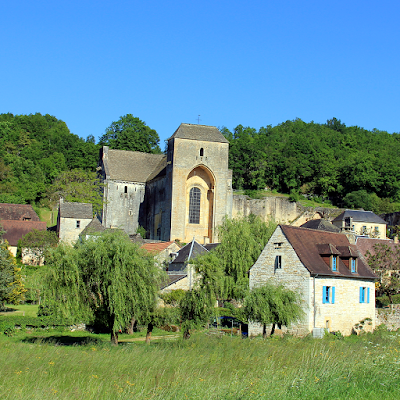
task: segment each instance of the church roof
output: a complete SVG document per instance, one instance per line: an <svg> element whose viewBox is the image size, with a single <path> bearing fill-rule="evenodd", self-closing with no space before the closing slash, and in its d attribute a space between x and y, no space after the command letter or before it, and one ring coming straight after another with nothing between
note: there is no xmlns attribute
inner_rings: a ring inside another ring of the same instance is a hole
<svg viewBox="0 0 400 400"><path fill-rule="evenodd" d="M61 218L87 219L93 219L92 203L66 202L60 204L59 214Z"/></svg>
<svg viewBox="0 0 400 400"><path fill-rule="evenodd" d="M210 126L200 125L181 123L181 124L172 136L168 140L175 138L212 142L229 143L229 142L216 127Z"/></svg>
<svg viewBox="0 0 400 400"><path fill-rule="evenodd" d="M0 203L0 220L17 220L24 221L22 220L40 221L39 217L33 209L31 205L16 204Z"/></svg>
<svg viewBox="0 0 400 400"><path fill-rule="evenodd" d="M144 183L158 175L166 166L166 156L163 154L152 154L133 151L118 150L108 149L108 156L103 160L107 164L108 178L123 181Z"/></svg>

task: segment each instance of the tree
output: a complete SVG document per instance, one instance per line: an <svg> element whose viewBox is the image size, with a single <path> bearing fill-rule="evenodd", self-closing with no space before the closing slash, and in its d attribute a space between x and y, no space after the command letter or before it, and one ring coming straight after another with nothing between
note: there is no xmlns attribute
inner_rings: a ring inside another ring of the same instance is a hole
<svg viewBox="0 0 400 400"><path fill-rule="evenodd" d="M380 278L379 286L378 290L383 294L387 295L391 304L393 303L392 298L393 295L399 293L400 289L400 246L395 244L391 245L380 243L376 243L373 247L373 252L367 251L366 256L368 264L371 268Z"/></svg>
<svg viewBox="0 0 400 400"><path fill-rule="evenodd" d="M215 249L201 256L196 258L194 262L196 270L201 275L200 286L206 290L212 292L220 300L243 299L248 289L249 284L248 271L258 258L276 227L276 224L271 221L265 223L258 217L252 215L236 219L226 219L218 229L218 236L221 242Z"/></svg>
<svg viewBox="0 0 400 400"><path fill-rule="evenodd" d="M1 243L0 246L0 310L4 310L5 306L5 302L8 300L8 296L12 293L12 285L14 281L14 270L15 264L12 259L12 255L7 248L7 243Z"/></svg>
<svg viewBox="0 0 400 400"><path fill-rule="evenodd" d="M23 260L24 252L28 252L27 253L31 259L30 262L31 265L39 265L43 263L45 253L49 248L57 246L59 240L56 232L51 231L47 231L32 230L32 231L23 236L18 242L17 257Z"/></svg>
<svg viewBox="0 0 400 400"><path fill-rule="evenodd" d="M301 304L301 299L299 294L286 288L282 285L277 286L268 283L263 286L252 289L244 301L244 313L250 321L258 322L263 325L263 337L266 338L266 324L272 324L271 336L274 333L276 324L280 328L282 325L287 326L301 318L304 314Z"/></svg>
<svg viewBox="0 0 400 400"><path fill-rule="evenodd" d="M156 131L147 126L146 123L131 114L120 117L119 121L114 122L106 129L106 133L100 138L99 144L102 146L108 146L113 149L136 151L159 154L161 151L159 145L159 137Z"/></svg>
<svg viewBox="0 0 400 400"><path fill-rule="evenodd" d="M101 184L95 172L87 171L80 169L75 169L70 171L66 171L61 174L54 180L52 185L48 188L47 197L51 204L55 204L62 196L66 202L75 202L92 203L94 212L99 213L101 212L103 203L102 194L103 184Z"/></svg>
<svg viewBox="0 0 400 400"><path fill-rule="evenodd" d="M99 236L87 240L73 248L63 245L51 250L47 259L49 271L46 281L45 304L55 308L63 317L80 316L87 320L94 319L111 332L111 340L113 344L118 344L118 332L128 326L132 319L145 322L155 307L162 271L155 266L153 257L131 242L126 234L118 230L105 232Z"/></svg>

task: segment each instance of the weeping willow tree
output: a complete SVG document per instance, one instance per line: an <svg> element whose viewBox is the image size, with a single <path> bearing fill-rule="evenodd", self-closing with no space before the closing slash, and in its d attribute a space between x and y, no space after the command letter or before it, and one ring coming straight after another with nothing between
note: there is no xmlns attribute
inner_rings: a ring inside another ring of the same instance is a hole
<svg viewBox="0 0 400 400"><path fill-rule="evenodd" d="M201 279L199 283L201 288L210 294L214 294L218 300L243 299L247 293L249 285L248 272L261 253L276 227L275 223L271 221L267 222L263 222L258 216L251 215L235 219L226 219L218 229L218 235L221 241L220 245L210 252L196 258L194 262L197 272L201 274Z"/></svg>
<svg viewBox="0 0 400 400"><path fill-rule="evenodd" d="M111 340L114 344L118 344L118 332L128 326L134 317L137 321L145 321L154 309L157 301L157 295L161 278L161 271L155 265L153 257L133 244L124 232L116 231L107 231L101 235L87 240L73 248L63 245L51 250L47 260L49 267L49 272L46 280L45 303L56 310L64 317L79 317L87 321L95 319L111 332Z"/></svg>
<svg viewBox="0 0 400 400"><path fill-rule="evenodd" d="M272 284L266 284L261 287L255 288L251 290L244 300L244 312L249 321L257 322L263 325L263 337L266 338L266 325L272 324L271 336L274 333L276 325L280 328L282 326L288 326L301 318L304 314L301 302L301 296L297 293L286 288L282 285L276 286Z"/></svg>

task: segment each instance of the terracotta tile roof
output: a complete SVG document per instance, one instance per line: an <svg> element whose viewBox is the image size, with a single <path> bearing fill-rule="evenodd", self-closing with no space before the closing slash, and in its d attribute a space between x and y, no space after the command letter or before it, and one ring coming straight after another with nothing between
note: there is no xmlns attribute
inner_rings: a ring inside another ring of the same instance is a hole
<svg viewBox="0 0 400 400"><path fill-rule="evenodd" d="M92 203L66 202L60 204L59 214L61 218L88 219L93 219L93 214Z"/></svg>
<svg viewBox="0 0 400 400"><path fill-rule="evenodd" d="M371 223L382 224L386 224L388 223L371 211L355 210L346 210L344 211L331 222L342 221L346 218L352 217L351 218L356 222L362 222Z"/></svg>
<svg viewBox="0 0 400 400"><path fill-rule="evenodd" d="M26 221L6 220L2 220L0 223L6 232L3 236L3 239L7 240L10 246L17 246L18 240L28 233L35 229L40 231L46 230L46 222L38 221Z"/></svg>
<svg viewBox="0 0 400 400"><path fill-rule="evenodd" d="M340 258L338 264L337 271L332 271L329 265L323 259L320 254L319 249L320 245L326 246L331 245L338 250L341 248L352 248L345 251L356 252L359 257L361 255L356 246L350 244L346 235L339 233L335 233L298 227L284 225L280 225L283 232L306 269L313 275L339 276L346 277L363 278L376 279L377 277L367 265L362 258L358 258L357 273L351 273Z"/></svg>
<svg viewBox="0 0 400 400"><path fill-rule="evenodd" d="M32 221L40 221L39 217L33 209L31 205L13 204L4 203L0 203L0 220L24 220L29 219Z"/></svg>
<svg viewBox="0 0 400 400"><path fill-rule="evenodd" d="M143 249L147 250L148 252L155 253L159 253L166 249L172 244L174 243L173 241L169 241L167 242L149 243L145 243L140 247Z"/></svg>
<svg viewBox="0 0 400 400"><path fill-rule="evenodd" d="M377 244L384 244L388 246L388 247L392 249L399 248L400 244L398 243L394 243L392 240L388 239L378 239L372 238L358 237L356 243L357 246L362 255L362 256L366 257L366 254L368 250L373 256L375 253L374 246Z"/></svg>
<svg viewBox="0 0 400 400"><path fill-rule="evenodd" d="M225 143L229 143L229 142L216 127L210 126L190 124L182 123L175 132L168 140L175 138L179 138L193 140L204 141Z"/></svg>
<svg viewBox="0 0 400 400"><path fill-rule="evenodd" d="M103 153L105 168L108 173L107 178L117 180L131 182L144 183L151 179L154 179L158 174L162 172L166 165L167 159L164 154L151 154L133 151L129 151L108 149L103 149Z"/></svg>

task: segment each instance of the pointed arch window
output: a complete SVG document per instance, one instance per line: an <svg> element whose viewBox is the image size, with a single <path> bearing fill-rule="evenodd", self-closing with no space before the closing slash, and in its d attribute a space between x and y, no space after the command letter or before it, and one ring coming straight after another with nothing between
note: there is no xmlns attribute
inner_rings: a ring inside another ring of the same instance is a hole
<svg viewBox="0 0 400 400"><path fill-rule="evenodd" d="M190 190L189 197L189 223L194 224L199 224L200 222L200 206L201 192L199 188L195 187L194 187Z"/></svg>

